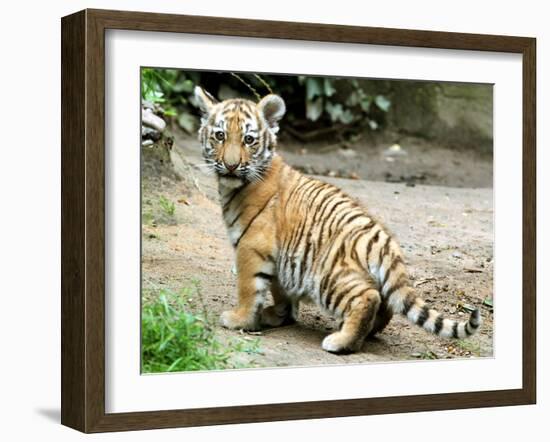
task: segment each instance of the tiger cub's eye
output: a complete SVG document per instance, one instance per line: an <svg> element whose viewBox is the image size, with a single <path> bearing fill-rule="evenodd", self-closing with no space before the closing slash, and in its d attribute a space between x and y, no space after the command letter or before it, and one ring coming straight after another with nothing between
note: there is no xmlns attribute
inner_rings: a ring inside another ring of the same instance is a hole
<svg viewBox="0 0 550 442"><path fill-rule="evenodd" d="M215 132L215 138L219 141L223 141L225 137L224 132L222 131L219 131Z"/></svg>
<svg viewBox="0 0 550 442"><path fill-rule="evenodd" d="M244 138L244 142L249 145L253 143L254 141L254 137L250 135L246 135Z"/></svg>

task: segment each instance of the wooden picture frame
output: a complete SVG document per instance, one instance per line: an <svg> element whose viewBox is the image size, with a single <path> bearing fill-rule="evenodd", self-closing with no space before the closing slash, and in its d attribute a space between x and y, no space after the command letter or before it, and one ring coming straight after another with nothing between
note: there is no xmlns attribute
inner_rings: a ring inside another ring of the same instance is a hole
<svg viewBox="0 0 550 442"><path fill-rule="evenodd" d="M536 396L536 114L536 42L533 38L332 25L98 10L86 10L62 18L62 358L62 424L86 432L98 432L301 419L529 404L535 404ZM385 45L411 47L504 52L521 54L523 70L523 282L522 305L523 381L520 389L291 403L109 414L105 410L105 145L105 33L107 29L154 31L297 40Z"/></svg>

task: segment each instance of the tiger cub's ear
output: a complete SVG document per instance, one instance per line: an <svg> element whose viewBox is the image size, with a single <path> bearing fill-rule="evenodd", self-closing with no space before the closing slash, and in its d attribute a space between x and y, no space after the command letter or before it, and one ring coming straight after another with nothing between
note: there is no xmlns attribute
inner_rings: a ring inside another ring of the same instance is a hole
<svg viewBox="0 0 550 442"><path fill-rule="evenodd" d="M271 129L276 133L279 129L278 124L279 121L283 116L285 114L286 108L285 104L282 98L277 95L271 94L261 99L258 104L258 108L261 114Z"/></svg>
<svg viewBox="0 0 550 442"><path fill-rule="evenodd" d="M213 106L219 102L208 92L203 89L199 86L196 86L194 90L194 95L196 102L204 116L207 116L210 112Z"/></svg>

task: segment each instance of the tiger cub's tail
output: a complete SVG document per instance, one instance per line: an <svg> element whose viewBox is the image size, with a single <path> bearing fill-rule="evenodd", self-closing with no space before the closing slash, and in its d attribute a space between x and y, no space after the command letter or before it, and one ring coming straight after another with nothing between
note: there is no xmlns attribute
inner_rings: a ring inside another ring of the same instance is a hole
<svg viewBox="0 0 550 442"><path fill-rule="evenodd" d="M481 314L479 309L475 309L471 314L469 320L461 322L452 319L446 318L440 313L434 309L429 308L424 300L416 294L414 290L408 283L400 287L390 288L386 294L389 304L392 308L394 313L400 313L407 317L411 322L421 327L430 332L442 337L462 339L472 335L478 330L482 322Z"/></svg>

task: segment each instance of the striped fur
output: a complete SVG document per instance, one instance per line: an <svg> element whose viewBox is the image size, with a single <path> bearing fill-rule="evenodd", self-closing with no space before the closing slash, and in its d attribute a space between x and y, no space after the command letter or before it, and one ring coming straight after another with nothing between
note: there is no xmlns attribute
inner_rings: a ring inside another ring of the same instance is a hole
<svg viewBox="0 0 550 442"><path fill-rule="evenodd" d="M415 292L409 280L401 251L395 239L359 204L335 186L303 175L286 164L275 151L278 123L284 112L284 102L279 96L268 95L257 104L247 100L235 99L217 103L213 97L198 87L194 93L204 113L199 134L206 165L217 174L223 216L231 243L235 247L238 276L238 305L236 309L224 312L221 318L222 326L234 329L256 329L261 325L278 326L295 320L299 301L310 301L341 321L340 329L325 338L322 345L325 350L338 353L358 350L366 337L382 330L396 313L403 314L412 322L441 337L463 338L471 335L479 328L481 321L479 310L474 311L468 321L456 322L429 308ZM274 304L264 308L268 293L272 293Z"/></svg>

